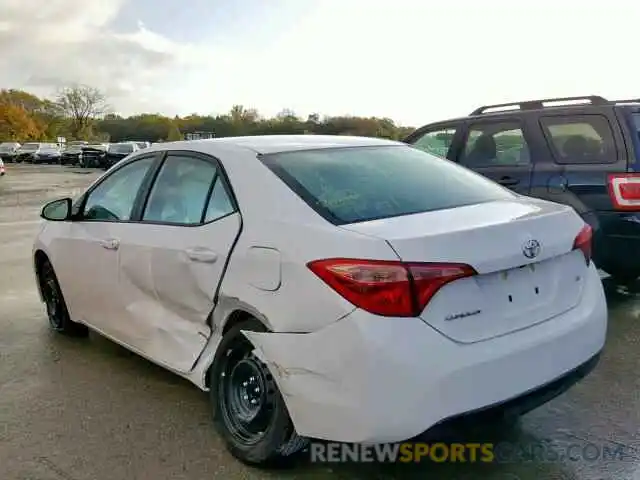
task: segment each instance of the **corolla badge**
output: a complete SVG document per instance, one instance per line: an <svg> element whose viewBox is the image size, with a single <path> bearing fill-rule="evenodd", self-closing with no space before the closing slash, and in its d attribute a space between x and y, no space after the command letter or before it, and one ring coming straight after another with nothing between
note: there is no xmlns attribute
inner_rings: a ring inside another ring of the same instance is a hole
<svg viewBox="0 0 640 480"><path fill-rule="evenodd" d="M522 245L522 250L523 254L526 258L531 259L536 258L540 253L541 249L541 245L538 241L534 239L530 239Z"/></svg>
<svg viewBox="0 0 640 480"><path fill-rule="evenodd" d="M457 313L455 314L451 314L445 317L445 321L451 321L477 315L481 313L480 309L477 310Z"/></svg>

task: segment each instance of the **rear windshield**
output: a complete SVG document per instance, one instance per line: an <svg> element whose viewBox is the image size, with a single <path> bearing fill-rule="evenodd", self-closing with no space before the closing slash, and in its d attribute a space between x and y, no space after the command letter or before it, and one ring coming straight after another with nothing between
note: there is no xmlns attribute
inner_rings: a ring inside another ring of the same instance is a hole
<svg viewBox="0 0 640 480"><path fill-rule="evenodd" d="M39 143L26 143L20 148L23 150L36 150L41 147Z"/></svg>
<svg viewBox="0 0 640 480"><path fill-rule="evenodd" d="M125 154L132 153L133 151L133 146L130 144L117 144L109 146L109 151L112 153Z"/></svg>
<svg viewBox="0 0 640 480"><path fill-rule="evenodd" d="M513 193L485 178L453 163L409 146L377 146L322 149L317 150L280 153L261 156L262 162L323 217L335 224L346 224L451 208L505 199L514 199Z"/></svg>

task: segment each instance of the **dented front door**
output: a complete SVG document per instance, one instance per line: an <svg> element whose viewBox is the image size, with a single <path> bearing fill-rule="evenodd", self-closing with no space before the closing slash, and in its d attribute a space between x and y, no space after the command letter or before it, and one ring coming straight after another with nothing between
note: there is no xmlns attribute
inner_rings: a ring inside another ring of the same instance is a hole
<svg viewBox="0 0 640 480"><path fill-rule="evenodd" d="M207 318L213 309L215 293L222 276L225 264L240 227L240 218L237 212L216 221L202 226L191 227L153 224L129 224L120 239L120 256L119 281L123 311L114 336L148 358L181 372L185 372L191 369L205 345L211 333Z"/></svg>

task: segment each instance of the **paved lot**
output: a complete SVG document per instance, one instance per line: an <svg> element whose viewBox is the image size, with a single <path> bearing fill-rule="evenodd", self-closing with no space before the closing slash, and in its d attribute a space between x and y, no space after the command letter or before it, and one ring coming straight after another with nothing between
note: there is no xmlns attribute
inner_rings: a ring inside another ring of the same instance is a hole
<svg viewBox="0 0 640 480"><path fill-rule="evenodd" d="M447 479L639 479L640 453L630 448L640 441L640 400L638 385L640 296L607 285L611 316L608 345L602 363L588 379L568 393L525 417L516 431L503 433L503 438L524 446L546 440L557 442L552 451L562 454L569 445L589 446L585 452L590 458L597 455L595 448L627 446L625 458L540 463L524 462L493 464L422 464L418 466L382 465L314 465L304 462L290 470L270 473L249 469L236 462L225 452L210 425L207 398L193 386L94 334L89 340L71 340L49 333L43 309L38 301L31 270L31 242L39 227L38 211L45 200L79 193L99 173L57 166L39 167L7 164L8 175L0 179L0 479L5 480L178 480L282 478L303 479L343 478L348 479L442 478ZM572 456L580 453L580 449L572 448Z"/></svg>

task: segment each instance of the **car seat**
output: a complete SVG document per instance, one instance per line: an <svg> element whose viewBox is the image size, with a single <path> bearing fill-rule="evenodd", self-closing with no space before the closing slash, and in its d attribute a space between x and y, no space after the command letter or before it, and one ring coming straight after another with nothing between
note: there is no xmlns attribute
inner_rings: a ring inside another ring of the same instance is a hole
<svg viewBox="0 0 640 480"><path fill-rule="evenodd" d="M471 152L467 155L465 163L471 166L477 166L489 164L495 161L497 154L497 146L495 140L491 134L483 134L478 138L474 144Z"/></svg>

